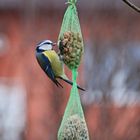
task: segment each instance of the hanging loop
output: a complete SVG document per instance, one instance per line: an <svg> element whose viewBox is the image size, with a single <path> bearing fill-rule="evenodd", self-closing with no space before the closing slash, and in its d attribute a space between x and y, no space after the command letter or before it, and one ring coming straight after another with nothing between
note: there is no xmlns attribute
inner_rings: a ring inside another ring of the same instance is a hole
<svg viewBox="0 0 140 140"><path fill-rule="evenodd" d="M64 4L66 4L70 5L75 6L75 5L77 1L78 0L69 0Z"/></svg>
<svg viewBox="0 0 140 140"><path fill-rule="evenodd" d="M76 4L75 3L78 1L76 0L67 0L68 2Z"/></svg>

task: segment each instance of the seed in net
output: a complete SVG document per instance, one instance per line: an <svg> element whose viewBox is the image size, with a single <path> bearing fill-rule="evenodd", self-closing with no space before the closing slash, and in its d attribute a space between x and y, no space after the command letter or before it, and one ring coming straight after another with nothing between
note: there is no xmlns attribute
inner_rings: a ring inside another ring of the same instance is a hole
<svg viewBox="0 0 140 140"><path fill-rule="evenodd" d="M69 47L69 53L72 53L73 48L71 47Z"/></svg>
<svg viewBox="0 0 140 140"><path fill-rule="evenodd" d="M76 67L75 62L71 62L67 65L71 68L75 68Z"/></svg>
<svg viewBox="0 0 140 140"><path fill-rule="evenodd" d="M69 67L71 68L69 69L77 68L80 62L80 61L83 51L82 52L83 48L82 42L80 42L80 37L81 39L82 41L82 36L81 38L79 34L80 33L77 33L68 31L64 33L62 37L61 35L61 39L62 39L59 44L60 52L61 55L63 56L64 60L63 60L65 64ZM65 57L66 55L70 57ZM77 59L76 56L79 56ZM73 63L70 63L71 62Z"/></svg>
<svg viewBox="0 0 140 140"><path fill-rule="evenodd" d="M74 52L73 51L70 55L71 58L75 58L76 57L76 53Z"/></svg>
<svg viewBox="0 0 140 140"><path fill-rule="evenodd" d="M68 43L68 39L66 38L67 39L63 39L62 43L64 46Z"/></svg>
<svg viewBox="0 0 140 140"><path fill-rule="evenodd" d="M70 57L68 55L64 55L64 61L68 62L66 63L70 62Z"/></svg>
<svg viewBox="0 0 140 140"><path fill-rule="evenodd" d="M71 36L71 32L69 31L68 31L63 34L64 38L68 38L68 40Z"/></svg>
<svg viewBox="0 0 140 140"><path fill-rule="evenodd" d="M79 41L76 45L77 50L78 49L82 49L83 48L82 43L79 43Z"/></svg>
<svg viewBox="0 0 140 140"><path fill-rule="evenodd" d="M64 53L66 53L70 50L67 48L68 47L64 48Z"/></svg>
<svg viewBox="0 0 140 140"><path fill-rule="evenodd" d="M82 42L82 38L78 32L77 34L77 40L78 42Z"/></svg>
<svg viewBox="0 0 140 140"><path fill-rule="evenodd" d="M75 40L77 39L73 40L73 46L74 48L77 44L77 40Z"/></svg>
<svg viewBox="0 0 140 140"><path fill-rule="evenodd" d="M74 63L76 64L74 65L79 66L80 62L79 64L79 60Z"/></svg>
<svg viewBox="0 0 140 140"><path fill-rule="evenodd" d="M62 140L89 140L88 131L86 125L85 120L81 118L77 115L73 115L69 117L65 122L62 130L61 131L60 135L58 137Z"/></svg>

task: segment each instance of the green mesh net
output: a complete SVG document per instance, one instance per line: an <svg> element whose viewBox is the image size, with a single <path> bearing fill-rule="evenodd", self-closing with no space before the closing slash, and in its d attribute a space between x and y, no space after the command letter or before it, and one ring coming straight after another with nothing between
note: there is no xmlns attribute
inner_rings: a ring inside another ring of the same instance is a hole
<svg viewBox="0 0 140 140"><path fill-rule="evenodd" d="M77 11L76 5L75 5L77 0L68 0L67 5L68 3L68 7L65 13L62 24L60 32L58 39L58 43L60 52L60 54L64 62L71 70L74 69L78 68L78 67L80 63L81 57L83 53L84 49L83 40L80 25L78 16Z"/></svg>
<svg viewBox="0 0 140 140"><path fill-rule="evenodd" d="M77 74L77 70L75 69L72 70L73 80L73 84L72 89L71 91L69 100L66 107L64 115L62 120L61 125L58 132L58 140L89 140L88 130L86 124L83 111L82 108L78 91L76 81Z"/></svg>
<svg viewBox="0 0 140 140"><path fill-rule="evenodd" d="M79 20L77 13L77 9L75 5L77 0L68 0L67 5L68 3L68 7L65 13L62 24L60 32L59 37L63 35L63 33L67 31L71 31L80 33L80 34L82 37L81 32Z"/></svg>
<svg viewBox="0 0 140 140"><path fill-rule="evenodd" d="M63 61L72 71L72 76L73 84L70 95L65 111L58 133L58 140L89 140L88 130L86 124L83 111L81 104L80 97L78 92L76 80L78 73L77 74L77 69L80 63L81 57L83 53L84 49L83 40L79 21L77 13L76 5L77 0L68 0L68 7L65 13L62 24L60 32L58 39L58 43L60 52L59 53L60 57Z"/></svg>

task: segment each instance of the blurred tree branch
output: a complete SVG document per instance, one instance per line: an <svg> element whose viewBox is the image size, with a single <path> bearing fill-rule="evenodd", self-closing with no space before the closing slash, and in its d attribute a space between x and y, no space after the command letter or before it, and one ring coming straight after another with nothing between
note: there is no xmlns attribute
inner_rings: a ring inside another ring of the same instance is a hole
<svg viewBox="0 0 140 140"><path fill-rule="evenodd" d="M140 13L140 8L135 5L128 0L121 0L129 6L136 11Z"/></svg>

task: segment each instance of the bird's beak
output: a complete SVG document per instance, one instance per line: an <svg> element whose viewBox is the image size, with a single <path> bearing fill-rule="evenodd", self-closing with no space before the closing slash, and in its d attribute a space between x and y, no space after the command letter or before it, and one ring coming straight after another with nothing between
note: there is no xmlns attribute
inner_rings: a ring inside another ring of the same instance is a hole
<svg viewBox="0 0 140 140"><path fill-rule="evenodd" d="M52 43L53 47L54 46L58 43Z"/></svg>

